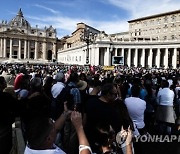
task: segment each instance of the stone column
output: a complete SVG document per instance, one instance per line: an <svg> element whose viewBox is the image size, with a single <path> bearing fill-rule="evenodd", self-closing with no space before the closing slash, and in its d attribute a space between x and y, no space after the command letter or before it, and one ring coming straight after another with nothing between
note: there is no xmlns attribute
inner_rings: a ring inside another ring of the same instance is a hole
<svg viewBox="0 0 180 154"><path fill-rule="evenodd" d="M89 64L90 62L90 49L89 45L87 45L86 54L86 63L84 64Z"/></svg>
<svg viewBox="0 0 180 154"><path fill-rule="evenodd" d="M160 48L157 49L156 60L156 65L158 69L160 66Z"/></svg>
<svg viewBox="0 0 180 154"><path fill-rule="evenodd" d="M121 51L121 55L124 59L124 48L122 48Z"/></svg>
<svg viewBox="0 0 180 154"><path fill-rule="evenodd" d="M168 66L168 48L166 48L164 54L164 58L163 63L165 64L163 64L166 69Z"/></svg>
<svg viewBox="0 0 180 154"><path fill-rule="evenodd" d="M131 66L131 49L129 47L128 52L127 63L130 68Z"/></svg>
<svg viewBox="0 0 180 154"><path fill-rule="evenodd" d="M27 40L24 40L24 59L28 58L27 57Z"/></svg>
<svg viewBox="0 0 180 154"><path fill-rule="evenodd" d="M95 61L95 65L99 65L99 47L95 47L94 57Z"/></svg>
<svg viewBox="0 0 180 154"><path fill-rule="evenodd" d="M42 49L43 55L43 60L44 60L48 59L46 57L46 42L43 42L43 47L42 45L43 51Z"/></svg>
<svg viewBox="0 0 180 154"><path fill-rule="evenodd" d="M30 41L28 41L27 44L28 44L27 51L27 58L30 59Z"/></svg>
<svg viewBox="0 0 180 154"><path fill-rule="evenodd" d="M38 43L39 42L35 41L35 50L34 59L38 59Z"/></svg>
<svg viewBox="0 0 180 154"><path fill-rule="evenodd" d="M19 44L18 55L18 59L21 59L21 40L19 38Z"/></svg>
<svg viewBox="0 0 180 154"><path fill-rule="evenodd" d="M4 38L4 55L7 59L7 55L6 46L6 38Z"/></svg>
<svg viewBox="0 0 180 154"><path fill-rule="evenodd" d="M117 48L115 48L115 56L117 56Z"/></svg>
<svg viewBox="0 0 180 154"><path fill-rule="evenodd" d="M152 65L152 48L149 49L148 60L148 64L151 69Z"/></svg>
<svg viewBox="0 0 180 154"><path fill-rule="evenodd" d="M172 63L173 69L176 69L177 65L177 48L174 48L172 59Z"/></svg>
<svg viewBox="0 0 180 154"><path fill-rule="evenodd" d="M10 39L10 53L9 58L12 58L12 39Z"/></svg>
<svg viewBox="0 0 180 154"><path fill-rule="evenodd" d="M57 48L56 43L53 43L53 53L52 51L53 56L52 54L52 59L57 59L56 54L56 46Z"/></svg>
<svg viewBox="0 0 180 154"><path fill-rule="evenodd" d="M1 42L0 51L2 53L2 57L6 57L4 56L3 47L3 39L1 37L1 41L0 44Z"/></svg>
<svg viewBox="0 0 180 154"><path fill-rule="evenodd" d="M85 64L86 64L86 49L84 49L83 52L82 63ZM71 60L72 62L72 58L71 56Z"/></svg>
<svg viewBox="0 0 180 154"><path fill-rule="evenodd" d="M124 48L121 48L121 55L119 55L123 57L123 66L125 63L124 52Z"/></svg>
<svg viewBox="0 0 180 154"><path fill-rule="evenodd" d="M136 47L134 54L134 66L137 67L138 55L138 49Z"/></svg>
<svg viewBox="0 0 180 154"><path fill-rule="evenodd" d="M109 66L110 66L110 48L109 47L105 48L107 49L106 53L107 52L106 56L106 60L104 61L106 61L106 65Z"/></svg>
<svg viewBox="0 0 180 154"><path fill-rule="evenodd" d="M145 67L145 49L143 47L141 57L141 63L142 67Z"/></svg>
<svg viewBox="0 0 180 154"><path fill-rule="evenodd" d="M92 53L92 49L93 48L89 47L89 64L93 63L92 62L92 58L91 60L92 55L91 51Z"/></svg>

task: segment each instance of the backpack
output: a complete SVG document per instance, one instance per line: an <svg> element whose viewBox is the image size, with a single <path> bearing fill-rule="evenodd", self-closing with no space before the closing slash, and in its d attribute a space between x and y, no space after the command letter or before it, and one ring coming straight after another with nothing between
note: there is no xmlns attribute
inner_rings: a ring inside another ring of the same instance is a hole
<svg viewBox="0 0 180 154"><path fill-rule="evenodd" d="M55 98L53 98L52 107L52 118L55 120L63 113L64 109L64 102L67 101L67 108L70 110L72 110L74 102L73 95L70 93L72 88L76 88L74 86L70 86L66 85L62 90L59 95Z"/></svg>

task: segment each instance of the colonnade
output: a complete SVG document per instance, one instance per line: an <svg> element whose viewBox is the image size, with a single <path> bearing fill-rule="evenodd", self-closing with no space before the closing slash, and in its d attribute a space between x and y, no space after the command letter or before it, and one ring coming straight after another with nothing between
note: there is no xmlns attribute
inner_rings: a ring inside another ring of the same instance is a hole
<svg viewBox="0 0 180 154"><path fill-rule="evenodd" d="M175 68L178 66L179 66L180 54L180 48L174 47L176 48L170 47L172 48L125 48L114 48L112 49L108 47L100 47L99 50L99 65L105 65L109 66L112 65L112 56L122 56L124 59L124 65L129 66L140 67L138 66L145 67L155 67L159 68L162 67L166 68L170 67Z"/></svg>
<svg viewBox="0 0 180 154"><path fill-rule="evenodd" d="M0 38L0 57L4 58L27 59L35 59L51 60L48 58L52 57L51 59L55 57L56 49L56 43L49 42L43 41L32 40L22 39L2 38ZM49 43L53 45L51 47L47 44ZM50 54L47 52L51 52Z"/></svg>

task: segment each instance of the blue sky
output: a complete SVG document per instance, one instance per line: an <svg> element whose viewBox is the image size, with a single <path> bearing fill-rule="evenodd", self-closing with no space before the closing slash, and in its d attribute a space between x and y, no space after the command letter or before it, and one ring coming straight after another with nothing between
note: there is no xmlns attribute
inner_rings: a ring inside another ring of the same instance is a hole
<svg viewBox="0 0 180 154"><path fill-rule="evenodd" d="M10 21L17 13L20 7L22 9L24 16L34 28L37 24L39 28L51 25L57 29L58 37L62 37L66 35L70 35L76 28L76 23L83 22L102 31L104 31L109 34L121 32L128 30L128 25L127 21L130 20L146 16L180 9L180 0L118 0L2 0L0 7L0 21L5 20Z"/></svg>

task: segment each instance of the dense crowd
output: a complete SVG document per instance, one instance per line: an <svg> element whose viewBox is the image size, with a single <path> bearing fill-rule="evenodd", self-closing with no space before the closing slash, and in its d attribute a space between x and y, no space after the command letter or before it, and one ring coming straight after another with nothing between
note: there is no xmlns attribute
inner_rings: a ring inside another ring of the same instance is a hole
<svg viewBox="0 0 180 154"><path fill-rule="evenodd" d="M130 68L121 66L117 66L112 70L104 70L102 66L50 65L33 65L5 64L0 66L0 96L1 100L0 117L0 153L9 153L12 147L12 126L16 116L21 118L23 135L26 145L25 154L45 153L50 154L56 154L60 153L75 154L79 153L84 154L95 153L100 154L105 153L144 154L148 153L148 145L139 141L134 140L139 136L162 135L179 135L180 127L180 78L179 69L161 69L153 68L149 69L141 68Z"/></svg>

